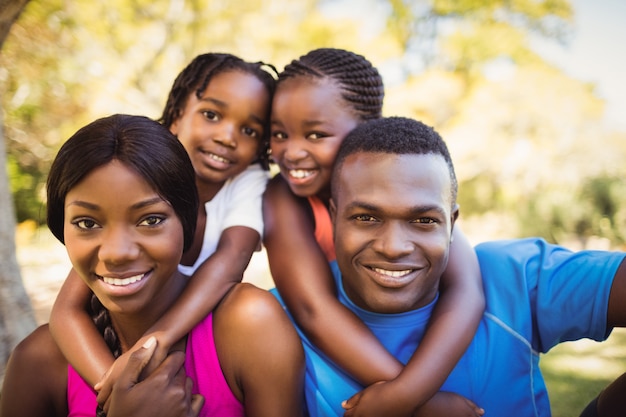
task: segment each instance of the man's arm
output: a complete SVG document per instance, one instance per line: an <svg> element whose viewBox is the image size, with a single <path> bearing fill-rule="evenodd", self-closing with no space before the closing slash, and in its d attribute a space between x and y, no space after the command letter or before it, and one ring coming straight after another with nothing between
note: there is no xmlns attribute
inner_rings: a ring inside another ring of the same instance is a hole
<svg viewBox="0 0 626 417"><path fill-rule="evenodd" d="M609 299L607 317L607 328L620 327L626 327L626 257L621 263L616 272L611 288Z"/></svg>

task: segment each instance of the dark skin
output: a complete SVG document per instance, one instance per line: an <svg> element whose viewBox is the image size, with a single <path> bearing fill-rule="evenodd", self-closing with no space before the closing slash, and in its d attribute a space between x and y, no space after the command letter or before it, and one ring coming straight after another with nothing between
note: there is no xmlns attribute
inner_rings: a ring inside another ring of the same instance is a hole
<svg viewBox="0 0 626 417"><path fill-rule="evenodd" d="M214 76L199 99L192 91L181 115L168 127L184 145L194 165L199 199L203 203L212 201L227 180L243 172L256 157L264 123L269 111L270 95L261 81L254 75L239 71L225 71ZM243 226L233 226L222 231L215 251L194 273L186 291L165 315L147 331L134 348L138 348L151 336L156 336L160 344L147 367L147 373L166 357L169 348L210 312L227 292L243 279L243 274L260 242L260 235L256 230ZM51 330L63 351L83 378L101 392L101 398L106 398L119 371L124 365L133 349L115 361L85 311L91 293L75 272L71 271L61 289L51 313ZM198 213L197 226L192 246L185 253L181 261L182 265L193 265L201 252L207 218L204 204L200 204ZM218 155L232 163L216 162L207 158L207 154ZM64 333L67 328L73 328L71 338Z"/></svg>
<svg viewBox="0 0 626 417"><path fill-rule="evenodd" d="M314 237L314 224L307 201L294 195L281 177L276 175L269 183L264 197L265 243L274 281L290 310L302 327L307 329L311 340L364 385L368 386L359 396L358 400L347 402L347 415L383 415L391 409L398 410L399 415L433 415L433 408L443 415L465 415L469 408L473 414L475 406L468 407L465 398L455 402L436 400L428 407L416 408L415 404L424 405L434 395L465 350L463 346L446 346L439 341L451 333L471 339L479 318L466 314L439 328L431 327L418 350L406 368L385 350L383 346L357 317L337 301L336 291L328 263ZM464 290L457 300L441 300L436 310L442 317L452 318L451 309L458 302L469 303ZM415 386L422 388L423 396L416 399ZM285 251L285 247L297 247L299 251ZM457 241L465 238L461 235L454 235ZM474 291L482 293L482 285ZM290 276L288 286L283 280ZM422 375L428 375L429 379L425 381ZM411 368L413 372L401 372ZM351 337L345 337L348 330Z"/></svg>
<svg viewBox="0 0 626 417"><path fill-rule="evenodd" d="M216 335L216 346L224 374L235 396L243 402L248 416L299 416L302 408L301 397L295 394L303 389L304 358L299 345L299 340L286 316L271 295L248 284L240 284L231 291L215 311L214 328ZM31 334L15 349L7 365L5 382L0 400L0 416L58 417L67 416L67 362L45 324ZM139 377L156 350L156 343L147 348L139 348L133 352L112 389L105 407L108 417L193 417L198 415L204 401L204 397L191 394L193 384L184 371L184 352L174 350L144 380ZM295 384L284 385L286 381L299 381ZM249 349L252 342L255 350ZM293 367L294 362L302 365Z"/></svg>
<svg viewBox="0 0 626 417"><path fill-rule="evenodd" d="M306 197L316 196L328 207L330 196L330 179L337 151L346 135L362 122L351 103L344 99L337 82L332 77L312 78L305 76L296 76L279 83L273 99L271 122L271 155L281 172L271 180L264 195L264 238L270 267L276 286L296 321L313 342L340 366L366 387L359 403L345 415L362 416L392 415L410 416L437 392L471 340L484 308L481 276L474 251L461 233L456 233L451 264L442 283L442 297L425 338L408 365L404 367L389 353L360 320L337 300L333 279L328 262L314 236L315 223Z"/></svg>
<svg viewBox="0 0 626 417"><path fill-rule="evenodd" d="M608 386L598 395L597 402L597 412L599 417L619 417L623 416L626 405L626 373L620 376ZM608 327L624 327L626 324L626 309L623 301L626 296L626 260L621 263L617 271L611 290L609 301L609 306L607 320Z"/></svg>

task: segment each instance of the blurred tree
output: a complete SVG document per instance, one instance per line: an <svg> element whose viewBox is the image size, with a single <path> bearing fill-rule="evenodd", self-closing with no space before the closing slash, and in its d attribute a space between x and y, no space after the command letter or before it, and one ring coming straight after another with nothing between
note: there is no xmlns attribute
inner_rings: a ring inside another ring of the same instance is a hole
<svg viewBox="0 0 626 417"><path fill-rule="evenodd" d="M0 111L0 214L0 266L0 390L1 390L6 362L13 347L25 336L35 328L35 320L31 305L22 283L20 272L16 257L15 244L15 218L5 162L5 144L2 119ZM0 0L0 52L12 25L21 13L28 0Z"/></svg>

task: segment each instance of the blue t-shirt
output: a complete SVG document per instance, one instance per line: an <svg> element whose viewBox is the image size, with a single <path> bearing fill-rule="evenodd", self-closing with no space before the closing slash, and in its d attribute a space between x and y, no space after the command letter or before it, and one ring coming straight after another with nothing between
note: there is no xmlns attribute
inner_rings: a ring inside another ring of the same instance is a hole
<svg viewBox="0 0 626 417"><path fill-rule="evenodd" d="M550 416L550 407L545 384L538 365L540 355L560 342L585 338L604 341L611 331L606 326L608 299L615 272L626 254L615 252L591 251L572 252L559 246L547 244L544 240L533 238L485 243L476 247L482 274L486 300L486 310L471 344L448 378L441 390L455 392L470 399L485 410L485 416ZM346 374L311 343L299 329L306 352L306 396L310 417L343 416L342 402L361 390L362 386ZM338 289L338 298L362 319L390 352L403 363L407 362L422 338L436 301L421 309L399 314L379 314L363 310L350 301L344 292L337 264L331 263Z"/></svg>

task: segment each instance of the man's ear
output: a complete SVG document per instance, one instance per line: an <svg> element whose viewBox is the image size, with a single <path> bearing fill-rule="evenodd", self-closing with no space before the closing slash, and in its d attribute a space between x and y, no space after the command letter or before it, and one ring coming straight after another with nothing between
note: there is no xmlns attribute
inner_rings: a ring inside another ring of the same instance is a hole
<svg viewBox="0 0 626 417"><path fill-rule="evenodd" d="M455 203L452 208L451 213L451 230L450 235L452 240L452 231L453 233L455 223L458 218L460 211L460 207L459 205Z"/></svg>

